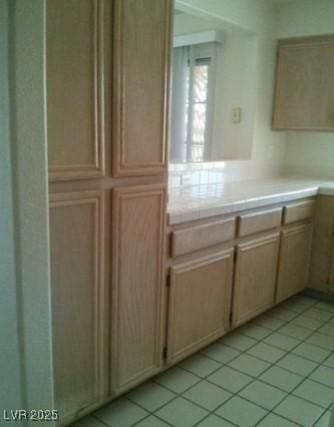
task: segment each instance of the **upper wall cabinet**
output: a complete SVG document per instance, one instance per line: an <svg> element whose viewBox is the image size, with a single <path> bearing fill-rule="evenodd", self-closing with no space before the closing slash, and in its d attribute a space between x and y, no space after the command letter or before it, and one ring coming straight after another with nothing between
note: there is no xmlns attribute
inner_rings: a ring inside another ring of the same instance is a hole
<svg viewBox="0 0 334 427"><path fill-rule="evenodd" d="M51 180L61 180L97 177L104 175L104 152L103 97L104 92L103 83L103 47L106 13L104 0L49 0L47 4L47 106L49 171Z"/></svg>
<svg viewBox="0 0 334 427"><path fill-rule="evenodd" d="M325 36L289 39L279 41L278 48L275 97L274 101L273 128L279 130L287 130L334 131L334 35L330 36Z"/></svg>
<svg viewBox="0 0 334 427"><path fill-rule="evenodd" d="M172 1L168 0L114 0L114 9L113 34L114 38L113 85L113 176L149 175L162 173L166 172L166 149L167 107L169 72L170 30L170 21Z"/></svg>

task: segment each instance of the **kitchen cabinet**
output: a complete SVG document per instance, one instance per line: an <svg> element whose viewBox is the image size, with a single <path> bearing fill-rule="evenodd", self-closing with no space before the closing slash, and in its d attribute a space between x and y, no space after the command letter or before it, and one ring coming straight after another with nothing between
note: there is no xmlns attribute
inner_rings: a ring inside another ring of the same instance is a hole
<svg viewBox="0 0 334 427"><path fill-rule="evenodd" d="M334 92L333 76L334 72L334 35L326 36L307 37L279 40L278 45L273 120L273 129L282 130L334 131L334 114L333 110Z"/></svg>
<svg viewBox="0 0 334 427"><path fill-rule="evenodd" d="M312 247L312 254L310 264L310 272L309 287L317 291L328 293L333 292L334 288L334 196L328 196L320 195L317 199L317 204L314 222L314 229Z"/></svg>
<svg viewBox="0 0 334 427"><path fill-rule="evenodd" d="M222 335L228 330L236 328L272 307L281 301L304 289L308 280L313 221L316 203L314 197L301 200L229 214L172 226L169 233L170 272L168 310L167 362L171 364L194 352L217 336ZM229 326L220 322L223 315L226 323L229 312ZM217 259L217 253L225 253L225 257ZM231 277L226 275L230 268L234 271ZM230 300L226 297L232 289Z"/></svg>
<svg viewBox="0 0 334 427"><path fill-rule="evenodd" d="M52 194L50 204L51 258L53 344L54 376L56 407L64 420L82 408L90 408L97 404L106 395L108 387L106 376L108 369L107 337L106 286L105 268L106 256L104 252L104 220L106 209L103 192L99 191Z"/></svg>
<svg viewBox="0 0 334 427"><path fill-rule="evenodd" d="M316 203L314 199L304 201L291 203L284 207L283 218L283 224L286 225L313 218L315 211L315 207Z"/></svg>
<svg viewBox="0 0 334 427"><path fill-rule="evenodd" d="M312 223L306 223L293 226L292 227L282 231L281 240L281 246L279 263L276 302L278 303L301 291L306 287L308 278L312 236Z"/></svg>
<svg viewBox="0 0 334 427"><path fill-rule="evenodd" d="M54 384L55 406L60 412L60 424L67 424L118 396L223 335L232 327L235 327L275 304L275 286L278 286L278 300L302 289L305 284L311 234L309 219L313 214L313 204L307 201L286 208L282 223L282 205L222 216L181 226L171 230L167 257L166 232L166 156L171 0L49 0L47 4L47 48L48 140L53 336ZM276 284L277 266L280 278Z"/></svg>
<svg viewBox="0 0 334 427"><path fill-rule="evenodd" d="M114 38L113 117L113 176L125 176L162 174L166 173L167 163L167 146L166 137L167 133L168 85L170 46L170 18L172 14L172 0L114 0Z"/></svg>
<svg viewBox="0 0 334 427"><path fill-rule="evenodd" d="M165 188L162 184L149 186L119 188L114 190L113 205L113 220L112 233L113 237L112 266L112 296L111 323L112 327L111 342L111 394L118 394L157 373L163 364L165 304L164 244L165 240L165 209L166 199Z"/></svg>
<svg viewBox="0 0 334 427"><path fill-rule="evenodd" d="M233 249L231 248L207 257L201 257L172 267L170 272L168 324L167 357L167 363L173 363L185 357L214 340L225 334L229 327L230 306L232 285L233 259Z"/></svg>
<svg viewBox="0 0 334 427"><path fill-rule="evenodd" d="M238 236L243 237L248 236L279 227L281 225L282 215L282 207L276 207L270 209L257 211L253 212L243 213L239 215L238 228Z"/></svg>
<svg viewBox="0 0 334 427"><path fill-rule="evenodd" d="M221 243L230 241L235 237L236 231L236 223L235 218L229 218L223 220L210 222L206 224L198 225L178 230L172 231L171 236L171 255L174 257L184 255L190 253Z"/></svg>
<svg viewBox="0 0 334 427"><path fill-rule="evenodd" d="M243 243L237 245L237 252L233 299L232 314L232 327L236 327L273 306L275 302L275 296L277 265L279 245L279 233L274 233L260 237L256 237Z"/></svg>
<svg viewBox="0 0 334 427"><path fill-rule="evenodd" d="M109 44L103 42L109 38L111 12L107 2L90 0L51 0L46 3L47 37L46 66L47 70L47 108L50 221L52 320L55 406L59 411L60 419L59 424L68 424L81 414L89 411L101 404L109 395L109 342L109 280L108 259L110 255L109 243L110 189L104 189L102 184L106 174L106 144L110 144L107 131L103 126L105 110L101 107L108 104L105 82L101 77L107 67Z"/></svg>
<svg viewBox="0 0 334 427"><path fill-rule="evenodd" d="M91 0L48 0L47 5L47 109L48 131L48 154L49 176L52 181L100 177L104 176L105 164L105 136L103 127L104 115L103 107L105 88L102 78L108 58L107 51L110 46L103 40L109 36L110 12L105 1Z"/></svg>
<svg viewBox="0 0 334 427"><path fill-rule="evenodd" d="M67 424L162 370L165 333L165 276L164 257L166 218L166 151L170 38L172 0L50 0L46 3L47 37L46 65L47 69L47 109L52 293L54 382L55 406L60 411L60 425Z"/></svg>
<svg viewBox="0 0 334 427"><path fill-rule="evenodd" d="M130 178L126 187L118 187L117 178L113 192L112 215L112 261L111 350L111 395L116 396L158 372L163 362L165 272L164 267L164 250L166 219L166 192L165 177L167 172L166 147L170 41L170 20L172 12L172 2L168 0L114 0L113 41L112 118L112 176ZM137 175L149 176L152 183L137 187Z"/></svg>

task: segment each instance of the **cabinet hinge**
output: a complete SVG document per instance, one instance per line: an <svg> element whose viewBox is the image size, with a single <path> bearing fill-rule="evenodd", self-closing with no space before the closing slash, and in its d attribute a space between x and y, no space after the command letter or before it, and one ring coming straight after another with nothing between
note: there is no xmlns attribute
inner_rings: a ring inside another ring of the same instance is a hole
<svg viewBox="0 0 334 427"><path fill-rule="evenodd" d="M166 345L163 349L163 351L162 356L165 361L167 358L167 347Z"/></svg>

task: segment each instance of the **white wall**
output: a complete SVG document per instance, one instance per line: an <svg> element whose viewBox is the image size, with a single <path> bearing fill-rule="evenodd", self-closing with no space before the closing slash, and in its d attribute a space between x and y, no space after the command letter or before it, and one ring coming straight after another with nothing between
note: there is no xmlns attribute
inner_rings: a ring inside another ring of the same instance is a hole
<svg viewBox="0 0 334 427"><path fill-rule="evenodd" d="M334 31L334 0L296 0L285 4L284 3L277 9L278 13L277 18L277 38L290 37L296 37L306 35L328 34Z"/></svg>
<svg viewBox="0 0 334 427"><path fill-rule="evenodd" d="M267 1L261 0L176 0L177 7L186 12L198 14L202 18L206 16L219 22L227 28L242 30L258 36L258 53L256 75L257 79L256 83L255 118L251 158L250 160L232 160L223 162L222 167L224 171L224 180L231 180L254 179L265 177L278 176L281 170L285 149L285 134L271 131L271 116L275 61L275 36L273 29L276 17L273 9Z"/></svg>
<svg viewBox="0 0 334 427"><path fill-rule="evenodd" d="M255 109L256 109L257 97L258 42L258 36L242 32L230 32L225 34L225 41L217 56L215 102L215 107L213 135L213 147L212 160L237 159L252 159L252 152ZM232 110L235 108L241 108L241 123L232 123Z"/></svg>
<svg viewBox="0 0 334 427"><path fill-rule="evenodd" d="M0 181L1 185L0 200L0 292L0 376L1 380L0 393L0 420L2 420L4 409L13 409L23 407L23 397L21 387L22 379L18 317L18 295L16 283L15 261L13 203L12 193L13 189L10 144L10 133L8 69L8 13L7 2L0 1L0 26L1 30L0 45L0 146Z"/></svg>
<svg viewBox="0 0 334 427"><path fill-rule="evenodd" d="M6 373L1 376L1 392L6 393L5 398L0 400L0 405L9 405L12 409L54 408L51 339L50 280L49 269L48 196L47 184L45 74L45 0L2 0L0 12L8 6L9 52L9 101L10 111L1 110L1 117L7 127L9 118L10 132L6 136L4 156L2 149L0 169L5 178L1 182L1 191L5 196L4 200L8 203L4 212L8 227L1 236L1 243L8 250L8 254L0 254L8 257L8 269L4 278L1 271L1 284L5 291L1 290L1 312L1 326L8 326L8 348L1 341L1 368L4 367L2 357L6 357ZM6 93L6 86L1 86L1 91ZM15 255L15 274L14 270L13 250ZM20 362L21 370L15 367ZM33 425L32 421L23 425ZM6 71L2 69L1 78ZM1 24L1 35L4 28ZM4 160L5 168L1 168Z"/></svg>
<svg viewBox="0 0 334 427"><path fill-rule="evenodd" d="M285 174L299 176L307 176L328 179L334 179L334 133L314 132L287 132L287 145L284 165L283 167ZM298 0L294 2L278 8L277 31L278 38L290 37L308 35L327 34L334 33L334 0Z"/></svg>

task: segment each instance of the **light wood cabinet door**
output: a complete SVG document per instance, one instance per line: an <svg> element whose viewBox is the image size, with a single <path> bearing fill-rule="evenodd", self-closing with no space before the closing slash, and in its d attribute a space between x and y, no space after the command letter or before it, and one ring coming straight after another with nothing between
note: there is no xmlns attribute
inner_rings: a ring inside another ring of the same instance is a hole
<svg viewBox="0 0 334 427"><path fill-rule="evenodd" d="M279 267L276 302L278 303L286 299L304 289L307 283L309 270L312 235L312 223L307 223L289 229L282 232Z"/></svg>
<svg viewBox="0 0 334 427"><path fill-rule="evenodd" d="M221 336L228 330L231 298L233 259L233 248L216 255L182 264L171 268L169 301L168 326L167 363L174 363L190 354Z"/></svg>
<svg viewBox="0 0 334 427"><path fill-rule="evenodd" d="M162 354L163 350L164 328L164 305L165 279L163 262L165 243L165 225L166 217L165 208L166 202L165 187L160 184L140 187L126 187L113 190L112 235L113 246L112 253L112 311L111 372L112 394L118 394L158 372L163 362Z"/></svg>
<svg viewBox="0 0 334 427"><path fill-rule="evenodd" d="M51 266L53 329L53 347L55 406L59 411L62 423L72 420L81 411L85 411L104 400L108 392L107 320L106 316L107 288L105 284L105 261L104 228L105 206L103 193L96 191L55 194L50 197Z"/></svg>
<svg viewBox="0 0 334 427"><path fill-rule="evenodd" d="M273 122L273 129L296 130L311 130L334 131L334 114L333 110L334 92L333 78L334 70L334 36L325 36L307 37L281 40L278 47Z"/></svg>
<svg viewBox="0 0 334 427"><path fill-rule="evenodd" d="M114 46L114 79L112 100L113 104L113 176L149 175L164 173L167 167L166 158L167 107L169 76L169 59L171 46L170 23L172 0L114 0L114 17L113 24Z"/></svg>
<svg viewBox="0 0 334 427"><path fill-rule="evenodd" d="M310 274L308 286L311 288L324 292L334 292L334 196L329 196L319 195L317 198L316 212L314 222L314 232L313 236L310 266Z"/></svg>
<svg viewBox="0 0 334 427"><path fill-rule="evenodd" d="M233 307L232 326L236 327L271 307L275 301L275 291L279 244L279 232L268 236L256 238L237 246L237 254L235 276L233 298Z"/></svg>
<svg viewBox="0 0 334 427"><path fill-rule="evenodd" d="M104 173L104 143L103 100L104 88L103 84L104 48L104 20L108 18L104 0L48 0L47 5L47 49L46 53L47 69L47 106L49 175L51 180L65 180L83 178L101 177Z"/></svg>

